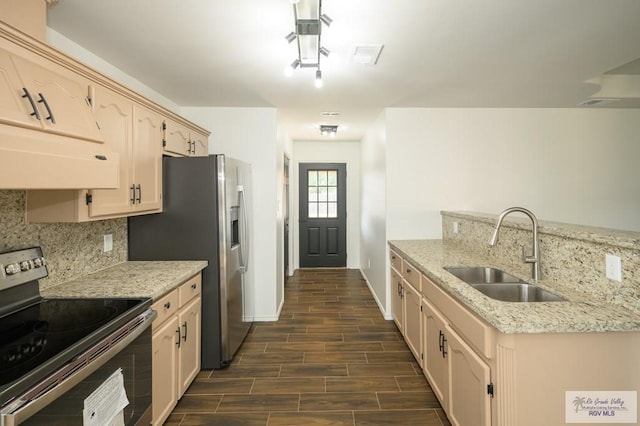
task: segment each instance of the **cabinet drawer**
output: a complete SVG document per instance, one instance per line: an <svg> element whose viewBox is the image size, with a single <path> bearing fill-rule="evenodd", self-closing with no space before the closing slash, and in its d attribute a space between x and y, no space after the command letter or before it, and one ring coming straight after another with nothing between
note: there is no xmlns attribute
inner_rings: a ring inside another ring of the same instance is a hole
<svg viewBox="0 0 640 426"><path fill-rule="evenodd" d="M179 299L180 307L184 306L188 302L201 294L201 274L197 274L188 280L178 288L179 294Z"/></svg>
<svg viewBox="0 0 640 426"><path fill-rule="evenodd" d="M403 261L402 274L403 278L413 286L418 292L422 293L421 280L421 274L415 267L405 260Z"/></svg>
<svg viewBox="0 0 640 426"><path fill-rule="evenodd" d="M155 302L151 307L158 313L158 317L153 321L152 325L152 329L155 329L163 323L163 322L177 313L179 305L179 294L177 289L172 291Z"/></svg>
<svg viewBox="0 0 640 426"><path fill-rule="evenodd" d="M493 328L478 318L466 308L456 301L437 285L425 276L422 276L423 290L424 296L431 301L443 314L448 319L448 324L460 334L466 341L483 355L488 358L493 358Z"/></svg>
<svg viewBox="0 0 640 426"><path fill-rule="evenodd" d="M391 250L390 251L390 262L392 267L398 271L402 271L402 259L398 254Z"/></svg>

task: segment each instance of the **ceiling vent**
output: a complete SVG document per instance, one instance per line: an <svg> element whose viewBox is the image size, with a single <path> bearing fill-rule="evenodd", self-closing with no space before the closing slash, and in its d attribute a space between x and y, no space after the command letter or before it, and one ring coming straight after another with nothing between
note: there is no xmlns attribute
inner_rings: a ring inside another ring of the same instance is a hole
<svg viewBox="0 0 640 426"><path fill-rule="evenodd" d="M336 117L340 115L340 113L339 112L331 111L325 111L320 113L320 115L323 117Z"/></svg>
<svg viewBox="0 0 640 426"><path fill-rule="evenodd" d="M369 45L359 45L354 47L352 58L352 62L357 64L366 65L376 65L384 45L379 44L375 45L371 44Z"/></svg>

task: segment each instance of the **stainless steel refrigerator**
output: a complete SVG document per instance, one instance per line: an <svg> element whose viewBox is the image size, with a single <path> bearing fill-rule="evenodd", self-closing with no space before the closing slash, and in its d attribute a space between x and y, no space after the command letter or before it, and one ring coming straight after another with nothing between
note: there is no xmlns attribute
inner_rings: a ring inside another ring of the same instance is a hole
<svg viewBox="0 0 640 426"><path fill-rule="evenodd" d="M211 155L207 157L163 157L163 213L132 217L128 219L129 260L206 260L210 263L202 273L202 369L223 368L229 364L238 348L246 336L254 317L250 247L250 223L251 168L249 164L221 155Z"/></svg>

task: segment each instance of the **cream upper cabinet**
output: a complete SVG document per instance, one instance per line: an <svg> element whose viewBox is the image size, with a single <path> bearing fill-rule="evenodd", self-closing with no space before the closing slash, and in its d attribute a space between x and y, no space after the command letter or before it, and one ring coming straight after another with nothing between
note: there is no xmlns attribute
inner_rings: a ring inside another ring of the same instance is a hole
<svg viewBox="0 0 640 426"><path fill-rule="evenodd" d="M22 41L24 36L0 21L0 189L57 189L118 188L119 157L104 145L104 135L100 131L87 98L89 84L87 79L66 68L70 61L51 49L32 40Z"/></svg>
<svg viewBox="0 0 640 426"><path fill-rule="evenodd" d="M76 191L57 191L37 190L27 191L27 221L32 223L43 222L79 222L158 212L162 210L162 117L158 114L126 97L101 86L94 86L91 91L96 118L106 140L106 146L120 155L119 189Z"/></svg>
<svg viewBox="0 0 640 426"><path fill-rule="evenodd" d="M162 188L162 152L161 148L162 134L162 117L149 109L139 105L134 105L134 141L133 154L135 167L133 185L135 211L161 210L162 206L161 192Z"/></svg>
<svg viewBox="0 0 640 426"><path fill-rule="evenodd" d="M28 102L32 110L33 117L39 116L41 124L45 131L101 143L105 140L99 129L87 98L88 85L70 72L53 64L49 64L45 67L14 55L12 59L23 82L23 95Z"/></svg>
<svg viewBox="0 0 640 426"><path fill-rule="evenodd" d="M204 156L208 155L208 138L207 136L171 119L166 119L163 124L164 132L164 142L163 140L164 151L169 154L173 154L183 156Z"/></svg>

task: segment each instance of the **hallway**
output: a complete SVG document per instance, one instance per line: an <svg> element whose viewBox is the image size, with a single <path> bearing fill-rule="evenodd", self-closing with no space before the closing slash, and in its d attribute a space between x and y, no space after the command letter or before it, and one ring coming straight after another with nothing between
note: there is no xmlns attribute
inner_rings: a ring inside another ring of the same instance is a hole
<svg viewBox="0 0 640 426"><path fill-rule="evenodd" d="M359 271L346 269L308 269L296 271L286 284L285 303L278 322L256 323L228 369L201 372L180 401L165 425L175 425L405 425L450 426L435 396L393 322L384 319Z"/></svg>

